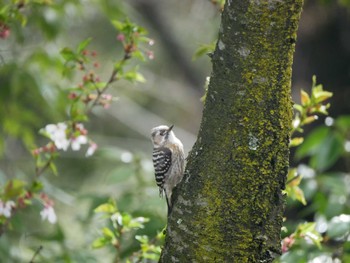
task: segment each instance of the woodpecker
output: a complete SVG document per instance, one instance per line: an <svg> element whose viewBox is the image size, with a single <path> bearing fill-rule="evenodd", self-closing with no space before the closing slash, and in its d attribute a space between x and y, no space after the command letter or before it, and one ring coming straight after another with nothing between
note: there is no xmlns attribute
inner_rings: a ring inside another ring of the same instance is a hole
<svg viewBox="0 0 350 263"><path fill-rule="evenodd" d="M162 125L156 127L151 130L151 137L153 145L153 161L155 172L155 179L157 184L159 188L159 193L160 197L163 197L163 192L165 192L166 199L168 208L168 216L170 215L172 208L171 198L173 189L183 178L185 161L183 146L182 142L177 138L172 130L175 125L169 126Z"/></svg>

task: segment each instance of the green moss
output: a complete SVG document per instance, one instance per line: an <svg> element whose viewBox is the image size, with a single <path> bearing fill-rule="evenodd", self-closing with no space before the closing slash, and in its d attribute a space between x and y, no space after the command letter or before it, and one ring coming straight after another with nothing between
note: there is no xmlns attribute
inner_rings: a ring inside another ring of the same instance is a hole
<svg viewBox="0 0 350 263"><path fill-rule="evenodd" d="M161 262L171 262L177 259L182 262L272 262L271 252L275 253L280 251L280 229L282 224L283 202L281 191L284 186L289 153L288 146L288 139L292 117L290 93L291 68L294 45L288 40L295 37L302 0L287 0L282 2L274 1L239 1L224 11L220 39L225 45L225 50L216 49L213 59L213 72L207 95L199 137L191 153L187 167L188 174L179 187L179 193L184 201L175 202L172 215L168 223L169 227ZM183 221L180 228L176 222L179 218Z"/></svg>

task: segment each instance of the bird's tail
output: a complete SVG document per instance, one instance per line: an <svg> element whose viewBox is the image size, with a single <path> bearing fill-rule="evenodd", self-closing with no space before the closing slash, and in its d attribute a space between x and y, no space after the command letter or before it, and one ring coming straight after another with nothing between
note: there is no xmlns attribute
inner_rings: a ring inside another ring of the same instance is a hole
<svg viewBox="0 0 350 263"><path fill-rule="evenodd" d="M168 195L164 189L165 193L165 194L167 205L168 210L167 215L169 217L171 213L172 209L171 200L170 201L171 196L168 197Z"/></svg>

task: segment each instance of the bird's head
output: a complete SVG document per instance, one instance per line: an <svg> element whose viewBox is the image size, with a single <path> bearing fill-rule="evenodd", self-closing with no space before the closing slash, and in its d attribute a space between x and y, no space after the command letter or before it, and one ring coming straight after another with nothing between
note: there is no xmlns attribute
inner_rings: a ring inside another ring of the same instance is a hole
<svg viewBox="0 0 350 263"><path fill-rule="evenodd" d="M161 126L154 127L151 131L151 137L153 145L156 148L164 146L169 142L170 142L176 138L174 132L172 131L173 125L169 127L165 125L159 125Z"/></svg>

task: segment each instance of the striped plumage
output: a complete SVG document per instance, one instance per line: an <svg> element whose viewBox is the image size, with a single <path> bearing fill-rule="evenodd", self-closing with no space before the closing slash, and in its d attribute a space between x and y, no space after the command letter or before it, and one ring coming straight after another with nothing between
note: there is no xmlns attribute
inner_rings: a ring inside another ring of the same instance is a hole
<svg viewBox="0 0 350 263"><path fill-rule="evenodd" d="M180 140L177 138L172 130L173 126L169 127L164 125L162 125L152 129L151 133L153 145L153 161L155 172L155 176L156 182L159 188L159 193L162 198L164 192L165 192L168 208L168 214L170 214L172 206L171 202L172 190L182 179L184 171L184 153L183 146Z"/></svg>
<svg viewBox="0 0 350 263"><path fill-rule="evenodd" d="M171 166L172 154L170 149L168 148L162 147L160 148L154 148L153 153L153 161L155 172L155 176L156 182L159 188L159 193L160 197L163 197L163 188L165 181L166 175L169 170Z"/></svg>

